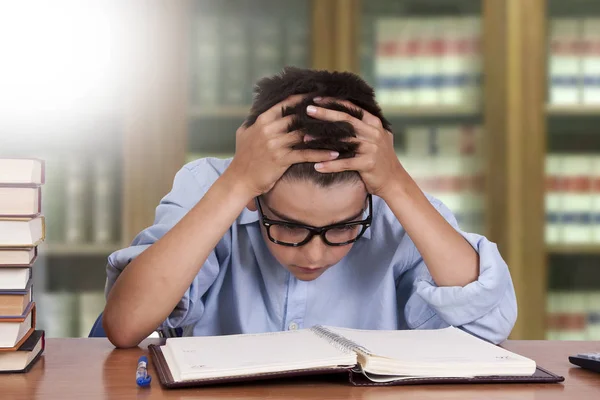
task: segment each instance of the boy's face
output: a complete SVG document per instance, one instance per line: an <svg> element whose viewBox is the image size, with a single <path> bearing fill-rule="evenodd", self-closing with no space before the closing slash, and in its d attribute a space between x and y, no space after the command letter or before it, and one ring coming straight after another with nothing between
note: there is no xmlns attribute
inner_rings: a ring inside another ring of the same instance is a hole
<svg viewBox="0 0 600 400"><path fill-rule="evenodd" d="M340 222L348 222L352 217L359 216L351 220L363 220L368 213L366 197L367 193L363 181L344 183L326 188L320 187L309 181L297 181L279 180L270 192L261 197L261 207L266 218L277 221L295 222L315 227L320 227ZM316 279L330 267L339 262L350 250L353 244L338 246L327 245L320 236L316 235L307 243L298 247L289 247L274 243L267 236L266 228L261 224L262 233L268 248L275 258L299 280L308 281ZM255 210L254 203L248 205L248 209Z"/></svg>

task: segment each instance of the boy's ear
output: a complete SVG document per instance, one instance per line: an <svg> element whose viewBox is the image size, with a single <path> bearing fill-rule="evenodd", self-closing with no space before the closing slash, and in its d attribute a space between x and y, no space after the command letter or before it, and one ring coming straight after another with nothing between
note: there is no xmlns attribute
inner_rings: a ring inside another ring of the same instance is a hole
<svg viewBox="0 0 600 400"><path fill-rule="evenodd" d="M256 205L255 198L253 198L246 206L246 208L250 211L257 211L257 207Z"/></svg>

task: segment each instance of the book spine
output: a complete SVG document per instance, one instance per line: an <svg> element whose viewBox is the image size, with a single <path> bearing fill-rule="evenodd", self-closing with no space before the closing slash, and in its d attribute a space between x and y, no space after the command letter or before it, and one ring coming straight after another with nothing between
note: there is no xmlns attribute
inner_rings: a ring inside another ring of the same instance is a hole
<svg viewBox="0 0 600 400"><path fill-rule="evenodd" d="M564 316L562 316L564 324L562 325L561 340L585 340L587 335L587 307L586 303L587 297L586 293L581 291L568 292L564 298L563 297L564 302L562 310Z"/></svg>
<svg viewBox="0 0 600 400"><path fill-rule="evenodd" d="M284 65L305 68L309 68L309 33L308 8L305 2L293 2L295 7L286 6L285 24L285 30L284 61ZM273 24L272 18L266 22Z"/></svg>
<svg viewBox="0 0 600 400"><path fill-rule="evenodd" d="M581 72L581 58L578 53L580 24L578 19L561 18L551 20L550 27L550 53L549 67L550 91L549 95L551 104L556 105L574 105L580 102L579 80Z"/></svg>
<svg viewBox="0 0 600 400"><path fill-rule="evenodd" d="M561 215L563 195L561 188L561 181L560 174L563 169L562 162L562 155L551 154L546 157L546 198L545 205L546 211L545 242L548 244L558 244L561 240L562 236L561 231Z"/></svg>
<svg viewBox="0 0 600 400"><path fill-rule="evenodd" d="M592 156L591 180L592 192L592 208L591 212L592 216L592 240L595 244L600 243L600 155Z"/></svg>
<svg viewBox="0 0 600 400"><path fill-rule="evenodd" d="M240 11L233 8L233 5L229 4L230 7L225 7L219 19L219 34L222 41L220 48L220 80L222 100L221 104L228 106L239 106L247 103L247 99L246 92L248 80L246 75L249 58L248 34L246 21Z"/></svg>
<svg viewBox="0 0 600 400"><path fill-rule="evenodd" d="M547 294L546 302L546 340L559 340L560 338L561 323L560 318L559 309L560 298L558 292L552 291Z"/></svg>
<svg viewBox="0 0 600 400"><path fill-rule="evenodd" d="M383 106L387 106L394 104L393 99L396 78L395 73L395 64L399 61L396 60L397 54L397 45L395 41L393 28L394 26L394 20L385 18L378 18L375 23L376 45L375 73L376 79L376 90L378 102Z"/></svg>
<svg viewBox="0 0 600 400"><path fill-rule="evenodd" d="M583 22L583 64L582 68L583 78L583 103L589 105L600 105L600 18L586 18Z"/></svg>
<svg viewBox="0 0 600 400"><path fill-rule="evenodd" d="M392 68L391 68L393 79L391 84L393 93L391 101L392 105L404 107L415 105L418 82L420 78L416 56L417 49L419 42L419 29L418 22L411 19L399 18L394 18L390 27L392 40L394 44Z"/></svg>
<svg viewBox="0 0 600 400"><path fill-rule="evenodd" d="M46 230L48 242L63 242L65 237L65 228L64 224L65 216L65 177L64 163L57 156L47 159L47 182L42 188L42 214L46 216Z"/></svg>
<svg viewBox="0 0 600 400"><path fill-rule="evenodd" d="M600 291L593 291L588 294L587 303L587 326L586 339L589 340L600 341Z"/></svg>
<svg viewBox="0 0 600 400"><path fill-rule="evenodd" d="M376 49L375 17L370 14L365 14L362 16L359 53L361 75L371 86L375 85L375 73Z"/></svg>
<svg viewBox="0 0 600 400"><path fill-rule="evenodd" d="M438 81L438 77L440 73L439 52L439 38L440 32L436 25L434 20L424 18L420 24L418 42L416 54L414 59L419 68L417 84L415 91L415 104L418 106L425 106L438 104L439 100Z"/></svg>
<svg viewBox="0 0 600 400"><path fill-rule="evenodd" d="M481 61L480 48L481 26L481 21L479 17L463 17L461 23L464 34L462 40L464 44L464 51L462 59L464 63L463 72L465 76L465 80L463 88L463 99L461 103L467 105L472 106L479 105L481 93L480 87L481 83Z"/></svg>
<svg viewBox="0 0 600 400"><path fill-rule="evenodd" d="M84 164L82 159L75 158L71 158L67 161L66 176L65 216L65 240L69 243L80 243L85 241L85 177Z"/></svg>
<svg viewBox="0 0 600 400"><path fill-rule="evenodd" d="M441 60L440 72L442 79L440 97L440 103L444 105L458 105L461 101L461 92L462 86L461 79L462 75L461 70L463 66L461 53L459 20L456 18L445 18L441 23L441 27L443 34L443 42Z"/></svg>
<svg viewBox="0 0 600 400"><path fill-rule="evenodd" d="M563 242L568 244L579 243L591 243L592 239L591 220L592 201L591 190L591 181L589 173L592 166L591 158L586 156L576 155L569 155L564 157L562 165L566 174L565 185L565 192L562 205L563 209Z"/></svg>
<svg viewBox="0 0 600 400"><path fill-rule="evenodd" d="M37 293L36 299L40 311L39 315L38 328L46 331L47 337L73 337L78 333L77 326L77 298L75 293L63 291L59 292L45 292Z"/></svg>
<svg viewBox="0 0 600 400"><path fill-rule="evenodd" d="M114 242L114 212L115 180L110 161L103 157L94 160L93 173L94 181L93 192L93 222L92 220L93 232L92 237L94 242L99 243L109 243Z"/></svg>
<svg viewBox="0 0 600 400"><path fill-rule="evenodd" d="M252 20L251 33L251 40L253 44L253 50L251 53L251 80L254 84L261 78L271 76L279 73L282 67L282 42L281 27L277 20L260 16L255 16ZM305 47L305 41L300 42L302 36L290 36L286 42L288 52L288 60L292 50L296 57L302 57L302 51ZM293 50L288 48L290 45L294 47ZM292 39L295 43L289 43ZM288 25L288 34L289 32L290 27ZM295 34L300 34L300 32L295 32Z"/></svg>
<svg viewBox="0 0 600 400"><path fill-rule="evenodd" d="M103 291L85 291L78 294L79 309L78 328L78 333L80 337L87 337L91 330L91 329L99 315L103 312L105 304L105 299Z"/></svg>
<svg viewBox="0 0 600 400"><path fill-rule="evenodd" d="M219 49L221 45L218 30L219 25L217 16L213 13L203 12L196 19L195 35L196 37L196 62L192 72L196 82L195 101L200 107L213 107L217 105L219 101L219 84L220 80L219 73Z"/></svg>

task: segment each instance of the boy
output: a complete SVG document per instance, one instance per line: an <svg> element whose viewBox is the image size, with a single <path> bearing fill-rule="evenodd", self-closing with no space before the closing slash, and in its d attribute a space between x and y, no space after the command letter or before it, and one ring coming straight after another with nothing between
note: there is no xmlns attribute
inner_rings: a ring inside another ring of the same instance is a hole
<svg viewBox="0 0 600 400"><path fill-rule="evenodd" d="M453 325L496 344L507 338L518 315L510 273L495 245L482 236L460 231L451 212L437 200L423 194L402 166L395 153L390 126L375 101L372 88L354 74L286 68L280 75L258 81L251 114L236 133L236 154L231 160L201 159L184 166L175 177L172 191L159 204L154 225L139 233L130 247L111 254L107 268L107 303L102 320L109 339L118 347L135 346L157 328L191 326L194 336L265 332L308 327L318 324L364 329L433 329Z"/></svg>

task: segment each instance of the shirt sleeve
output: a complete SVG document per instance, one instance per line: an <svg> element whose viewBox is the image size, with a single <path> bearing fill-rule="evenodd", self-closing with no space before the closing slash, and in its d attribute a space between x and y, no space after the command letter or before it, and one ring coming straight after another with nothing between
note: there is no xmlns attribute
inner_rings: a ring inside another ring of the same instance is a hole
<svg viewBox="0 0 600 400"><path fill-rule="evenodd" d="M415 256L413 266L400 277L397 285L400 298L404 292L405 301L400 301L404 306L404 314L408 327L414 329L433 329L450 325L459 327L481 338L494 343L500 343L508 337L515 323L517 316L517 306L514 288L508 267L502 258L495 244L480 235L461 231L455 218L446 206L435 199L431 202L442 215L470 244L478 252L480 261L480 274L477 280L463 287L437 287L418 251L414 248Z"/></svg>
<svg viewBox="0 0 600 400"><path fill-rule="evenodd" d="M210 184L203 185L204 181L200 183L190 168L186 166L176 174L171 192L162 199L156 210L154 224L138 234L129 247L115 252L109 256L107 267L107 279L105 289L105 295L107 296L120 274L130 262L164 235L182 219L187 213L202 197L207 191ZM217 256L220 245L227 252L227 238L231 234L227 233L216 248L212 251L180 301L159 329L174 328L195 324L203 314L204 308L202 297L208 290L214 282L219 272L219 260ZM166 265L165 268L176 268L176 265Z"/></svg>

